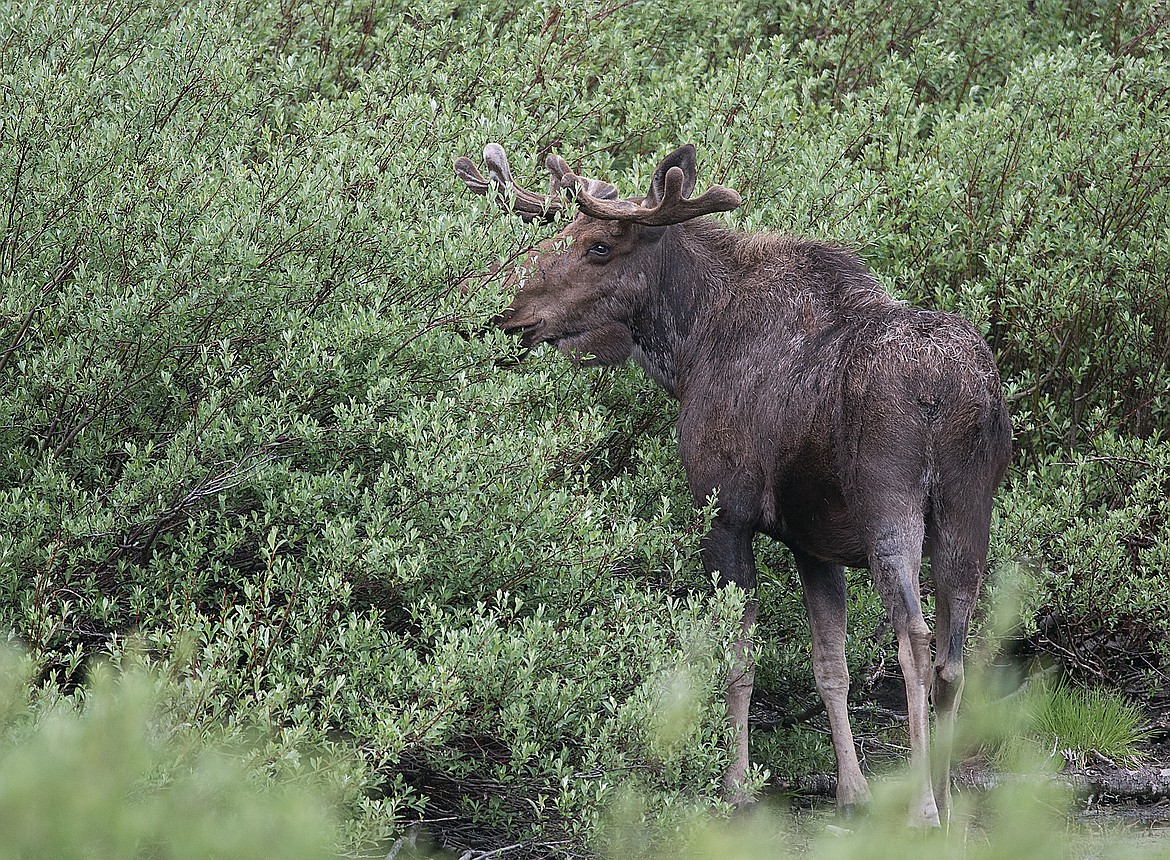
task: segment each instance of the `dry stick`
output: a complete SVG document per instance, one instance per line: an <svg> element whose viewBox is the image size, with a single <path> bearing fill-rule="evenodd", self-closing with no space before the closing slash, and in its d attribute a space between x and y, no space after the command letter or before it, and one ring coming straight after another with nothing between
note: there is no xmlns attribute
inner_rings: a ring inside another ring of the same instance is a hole
<svg viewBox="0 0 1170 860"><path fill-rule="evenodd" d="M518 848L523 847L523 843L517 843L482 853L471 849L467 850L460 856L459 860L486 860L491 857L512 851Z"/></svg>
<svg viewBox="0 0 1170 860"><path fill-rule="evenodd" d="M1113 772L1069 772L1053 775L1027 775L998 773L960 774L953 779L956 787L984 791L989 791L1019 780L1036 779L1070 788L1079 798L1101 801L1104 797L1113 802L1127 802L1152 803L1170 799L1170 776L1162 776L1159 769L1132 771L1120 769ZM803 776L784 786L788 790L805 796L832 799L836 791L836 776L828 773L816 773Z"/></svg>

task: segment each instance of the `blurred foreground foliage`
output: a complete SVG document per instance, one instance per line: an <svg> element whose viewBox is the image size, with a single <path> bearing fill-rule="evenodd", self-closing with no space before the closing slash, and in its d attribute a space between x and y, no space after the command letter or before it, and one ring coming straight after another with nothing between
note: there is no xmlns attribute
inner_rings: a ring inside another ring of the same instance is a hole
<svg viewBox="0 0 1170 860"><path fill-rule="evenodd" d="M202 860L274 857L315 860L338 856L330 847L338 832L336 814L345 763L319 755L295 778L269 779L255 764L273 751L260 730L251 743L227 742L221 729L208 730L181 721L184 686L144 665L143 655L133 650L111 662L93 664L85 686L68 693L52 685L34 684L35 662L8 648L0 650L0 811L3 831L0 858L66 860L98 856L118 860L142 857ZM596 846L602 856L629 858L683 857L698 860L819 857L850 858L1015 857L1022 850L1035 859L1170 857L1170 848L1133 832L1094 833L1069 827L1065 813L1072 799L1066 787L1044 776L1046 752L1038 745L1020 744L1041 714L1053 714L1053 690L1036 689L1011 707L989 693L978 671L970 684L973 703L959 724L963 741L998 747L1003 779L989 790L959 792L948 830L907 833L904 821L910 786L894 778L878 784L871 812L842 829L809 814L793 818L786 806L764 803L731 821L717 819L694 807L676 814L673 829L663 832L652 801L630 783L610 802ZM683 676L665 682L673 692L651 734L659 746L679 742L691 693ZM384 851L366 855L414 860L450 860L454 857L410 830ZM467 851L463 857L494 857L494 851ZM513 853L523 845L511 843L500 853Z"/></svg>
<svg viewBox="0 0 1170 860"><path fill-rule="evenodd" d="M324 785L313 781L268 785L251 777L244 763L252 752L216 745L213 737L192 735L165 705L169 697L165 680L136 668L126 673L98 665L84 691L70 696L50 687L29 698L34 663L5 646L0 659L0 858L67 860L98 857L119 860L146 856L160 860L241 860L279 857L291 860L324 860L331 855L331 824Z"/></svg>
<svg viewBox="0 0 1170 860"><path fill-rule="evenodd" d="M582 374L546 352L517 365L514 345L484 325L506 299L495 282L465 293L459 281L545 236L462 194L449 164L493 139L507 143L526 182L539 183L538 154L555 147L580 168L638 194L661 153L686 139L698 144L704 178L738 187L748 200L731 222L825 237L855 247L896 295L969 316L994 345L1015 412L1019 455L995 523L992 566L1024 565L1022 636L1061 656L1081 680L1114 682L1151 701L1167 690L1170 448L1165 436L1170 400L1169 39L1165 4L1110 2L788 4L684 2L515 4L119 0L109 3L6 3L0 10L0 603L5 630L29 654L33 690L73 691L98 659L145 653L174 688L169 719L249 749L253 779L324 779L341 810L337 844L368 851L412 822L430 823L452 846L524 840L534 853L573 855L599 848L606 808L633 790L659 833L716 804L724 741L719 689L741 594L713 595L695 554L705 515L692 509L672 444L673 405L631 369ZM785 554L760 542L764 591L762 688L784 691L796 712L814 701L800 602ZM858 575L849 662L863 678L888 652L879 607ZM762 739L775 772L805 769L826 756L823 734L798 732Z"/></svg>

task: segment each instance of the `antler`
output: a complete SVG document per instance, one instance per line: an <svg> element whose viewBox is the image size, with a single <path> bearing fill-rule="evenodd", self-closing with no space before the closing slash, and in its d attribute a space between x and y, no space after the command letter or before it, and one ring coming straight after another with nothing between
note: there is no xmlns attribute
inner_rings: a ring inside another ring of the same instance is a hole
<svg viewBox="0 0 1170 860"><path fill-rule="evenodd" d="M661 200L651 206L619 198L616 188L607 182L576 176L560 156L550 153L546 162L550 175L550 193L545 195L525 190L515 183L504 149L497 142L485 146L484 159L489 179L483 177L469 158L462 156L455 161L454 170L472 192L492 197L527 222L539 219L550 221L565 208L565 195L573 196L581 212L599 219L633 222L647 226L666 226L683 222L703 215L736 209L743 201L735 190L716 184L696 198L685 197L685 173L679 166L673 166L666 172L663 182ZM693 148L690 152L693 166Z"/></svg>
<svg viewBox="0 0 1170 860"><path fill-rule="evenodd" d="M546 160L546 165L550 173L550 194L562 195L566 193L573 195L582 190L593 197L608 200L616 200L619 196L616 187L605 181L582 177L573 173L563 158L555 154L550 154Z"/></svg>
<svg viewBox="0 0 1170 860"><path fill-rule="evenodd" d="M559 194L554 197L527 191L515 183L504 149L498 143L489 143L484 150L484 160L489 177L486 181L469 158L462 156L455 161L454 170L472 192L487 196L492 196L506 208L518 215L528 223L539 218L550 222L565 205Z"/></svg>
<svg viewBox="0 0 1170 860"><path fill-rule="evenodd" d="M676 166L670 168L665 175L662 199L653 207L627 200L610 200L597 198L578 185L575 192L576 201L581 211L595 218L631 222L647 226L666 226L679 223L708 214L733 210L742 204L742 198L735 190L719 185L713 185L697 198L687 198L683 196L684 171Z"/></svg>

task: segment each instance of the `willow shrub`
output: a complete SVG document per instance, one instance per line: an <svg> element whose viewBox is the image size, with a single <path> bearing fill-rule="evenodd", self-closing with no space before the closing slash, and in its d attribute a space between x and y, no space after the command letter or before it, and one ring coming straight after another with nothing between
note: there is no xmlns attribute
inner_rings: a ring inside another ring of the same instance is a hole
<svg viewBox="0 0 1170 860"><path fill-rule="evenodd" d="M748 201L732 223L826 236L858 248L889 287L913 300L966 313L995 344L1016 409L1022 458L997 525L996 559L1035 559L1034 618L1047 601L1096 613L1103 630L1133 607L1164 541L1165 517L1152 494L1166 473L1166 254L1165 33L1152 9L1079 5L1056 14L989 12L972 3L907 30L920 5L795 6L786 12L697 1L614 5L236 3L8 4L2 14L0 109L0 612L46 689L74 690L94 656L141 649L162 666L178 721L250 741L252 768L269 779L320 779L336 788L346 846L370 845L412 821L437 822L452 845L520 834L547 853L593 844L605 806L632 785L662 828L714 803L725 758L718 689L741 594L714 596L695 553L707 512L694 512L673 450L673 406L631 369L581 373L545 350L527 358L485 323L506 299L498 281L463 289L462 280L549 234L502 217L460 190L450 160L495 139L507 142L524 182L539 183L538 154L549 148L636 193L661 152L687 138L699 144L705 178L743 189ZM812 701L800 603L785 554L760 541L764 594L762 687ZM1152 468L1141 497L1120 486L1096 507L1075 496L1113 440ZM888 642L872 635L882 612L859 575L849 660L860 671L880 661ZM783 770L823 764L826 748L816 734L775 733L757 752ZM1074 534L1098 538L1102 599L1087 589ZM1137 564L1115 549L1134 534Z"/></svg>
<svg viewBox="0 0 1170 860"><path fill-rule="evenodd" d="M1108 436L1097 437L1093 448L1018 474L1002 499L993 554L1017 565L1012 588L1018 588L1024 630L1044 651L1058 656L1072 675L1083 682L1116 687L1136 695L1165 702L1165 678L1170 666L1170 620L1161 609L1170 581L1170 455L1167 444Z"/></svg>

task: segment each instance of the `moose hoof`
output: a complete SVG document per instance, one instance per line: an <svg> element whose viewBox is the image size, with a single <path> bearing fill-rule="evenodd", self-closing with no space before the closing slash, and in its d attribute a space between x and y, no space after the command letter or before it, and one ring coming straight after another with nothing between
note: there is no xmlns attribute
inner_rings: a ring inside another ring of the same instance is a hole
<svg viewBox="0 0 1170 860"><path fill-rule="evenodd" d="M941 822L937 810L930 810L911 814L909 823L912 828L927 830L932 830L941 828Z"/></svg>
<svg viewBox="0 0 1170 860"><path fill-rule="evenodd" d="M837 817L843 821L850 822L866 816L869 811L869 806L868 802L863 801L861 802L847 803L839 805L837 809Z"/></svg>
<svg viewBox="0 0 1170 860"><path fill-rule="evenodd" d="M724 801L731 806L733 815L738 816L749 812L755 808L757 804L757 798L744 792L736 791L725 795Z"/></svg>

